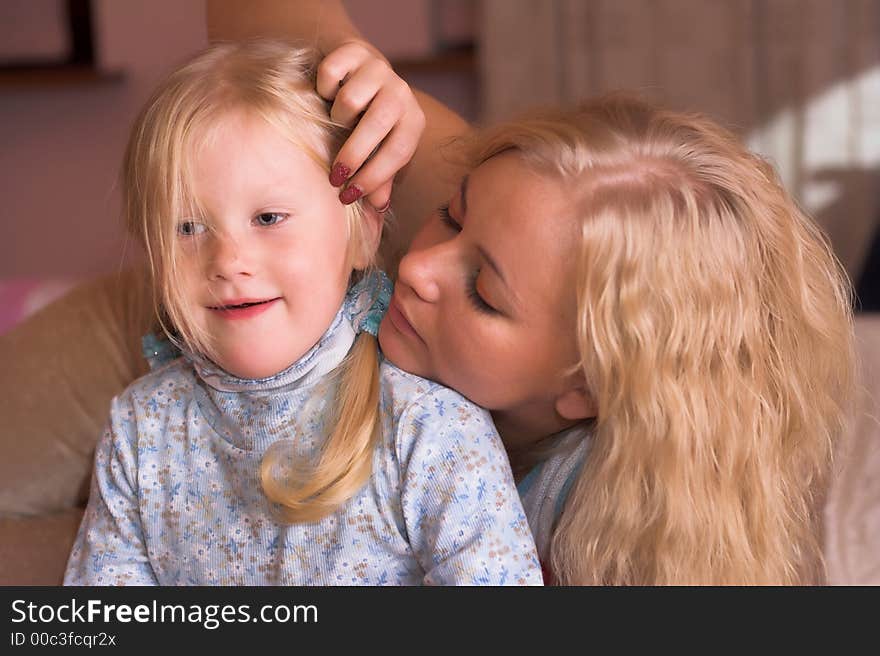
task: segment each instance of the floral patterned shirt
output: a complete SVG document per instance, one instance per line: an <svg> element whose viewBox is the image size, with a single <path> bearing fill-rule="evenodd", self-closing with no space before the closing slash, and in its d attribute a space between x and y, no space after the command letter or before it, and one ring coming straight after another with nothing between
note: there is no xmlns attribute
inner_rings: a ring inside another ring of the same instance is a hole
<svg viewBox="0 0 880 656"><path fill-rule="evenodd" d="M261 459L269 444L288 439L294 457L313 458L320 450L335 389L333 373L356 338L349 298L322 339L292 367L266 380L235 379L204 359L187 353L136 381L112 402L110 420L97 447L89 504L69 559L64 582L69 585L403 585L426 584L495 585L542 584L535 547L500 439L488 413L448 388L404 372L383 360L380 365L382 434L372 458L372 474L365 486L338 511L314 523L285 524L277 522L258 480Z"/></svg>

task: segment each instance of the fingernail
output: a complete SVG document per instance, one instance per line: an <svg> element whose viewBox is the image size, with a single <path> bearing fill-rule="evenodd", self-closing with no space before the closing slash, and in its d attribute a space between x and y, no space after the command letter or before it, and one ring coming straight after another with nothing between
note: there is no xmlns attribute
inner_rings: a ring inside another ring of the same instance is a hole
<svg viewBox="0 0 880 656"><path fill-rule="evenodd" d="M330 182L332 186L337 187L341 186L348 178L351 174L350 168L340 163L336 163L333 167L330 174Z"/></svg>
<svg viewBox="0 0 880 656"><path fill-rule="evenodd" d="M391 201L390 199L380 208L375 208L378 213L382 214L386 213L390 210L391 206Z"/></svg>
<svg viewBox="0 0 880 656"><path fill-rule="evenodd" d="M350 185L342 191L339 197L342 203L347 205L357 200L362 196L363 192L357 185Z"/></svg>

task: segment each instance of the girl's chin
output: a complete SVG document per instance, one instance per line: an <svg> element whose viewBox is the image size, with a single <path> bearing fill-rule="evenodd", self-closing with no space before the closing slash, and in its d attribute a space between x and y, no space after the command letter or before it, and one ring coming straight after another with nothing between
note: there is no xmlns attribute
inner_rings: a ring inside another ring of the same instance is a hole
<svg viewBox="0 0 880 656"><path fill-rule="evenodd" d="M268 378L277 374L288 367L259 367L247 366L243 367L227 366L221 365L223 370L235 377L246 380L256 380Z"/></svg>
<svg viewBox="0 0 880 656"><path fill-rule="evenodd" d="M216 362L224 371L238 378L248 380L257 380L271 377L283 371L292 365L298 358L294 358L288 362L287 359L279 359L277 353L270 354L272 357L260 357L259 352L242 353L237 357L225 357Z"/></svg>

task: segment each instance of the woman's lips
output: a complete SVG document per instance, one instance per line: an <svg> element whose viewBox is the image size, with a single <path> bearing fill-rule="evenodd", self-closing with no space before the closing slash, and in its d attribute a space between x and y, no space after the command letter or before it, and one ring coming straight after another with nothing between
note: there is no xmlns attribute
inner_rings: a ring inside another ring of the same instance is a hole
<svg viewBox="0 0 880 656"><path fill-rule="evenodd" d="M277 301L281 300L280 297L263 301L242 301L235 303L231 303L221 306L207 308L213 313L221 318L235 320L252 318L264 312L274 305Z"/></svg>
<svg viewBox="0 0 880 656"><path fill-rule="evenodd" d="M400 333L411 336L420 341L423 341L420 336L398 306L398 300L396 296L392 298L387 314L388 318L394 326Z"/></svg>

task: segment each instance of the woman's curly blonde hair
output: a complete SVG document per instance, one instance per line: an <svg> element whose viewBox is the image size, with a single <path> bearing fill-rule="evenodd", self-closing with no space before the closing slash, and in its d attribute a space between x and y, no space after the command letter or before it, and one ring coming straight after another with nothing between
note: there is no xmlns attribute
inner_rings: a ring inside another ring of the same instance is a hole
<svg viewBox="0 0 880 656"><path fill-rule="evenodd" d="M823 581L820 530L821 505L835 442L840 434L853 383L854 359L850 285L825 236L784 191L774 170L720 126L700 116L663 110L632 98L616 94L571 110L545 113L490 129L477 142L475 163L512 149L534 170L564 180L581 220L577 290L580 367L598 407L588 457L568 498L551 545L551 568L560 584L805 584Z"/></svg>

